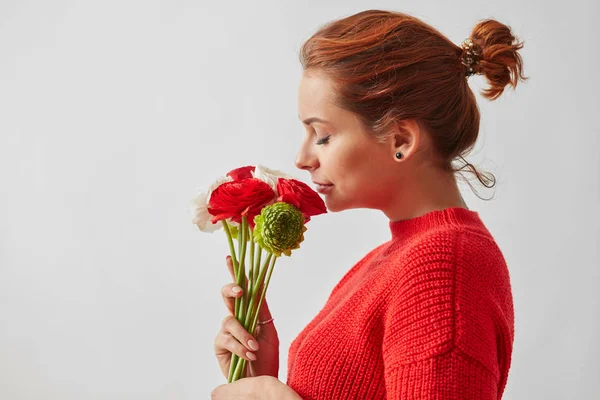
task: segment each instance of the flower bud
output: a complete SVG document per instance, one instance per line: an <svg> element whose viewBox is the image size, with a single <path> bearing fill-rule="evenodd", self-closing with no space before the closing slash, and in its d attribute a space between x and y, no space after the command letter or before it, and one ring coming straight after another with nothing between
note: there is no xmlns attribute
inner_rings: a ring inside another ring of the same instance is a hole
<svg viewBox="0 0 600 400"><path fill-rule="evenodd" d="M304 224L304 217L301 211L292 205L284 202L278 202L271 205L265 206L262 210L260 214L255 217L254 241L262 248L278 257L283 253L287 256L291 256L291 250L299 248L300 243L304 240L303 233L307 230Z"/></svg>

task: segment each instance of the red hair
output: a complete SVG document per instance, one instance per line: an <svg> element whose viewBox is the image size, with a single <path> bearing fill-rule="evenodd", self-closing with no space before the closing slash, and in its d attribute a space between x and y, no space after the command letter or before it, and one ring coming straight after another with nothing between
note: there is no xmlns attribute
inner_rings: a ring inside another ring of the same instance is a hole
<svg viewBox="0 0 600 400"><path fill-rule="evenodd" d="M467 166L483 185L489 188L495 185L495 177L482 174L463 158L475 145L479 132L480 115L475 96L467 82L467 67L461 61L463 49L453 43L437 30L415 17L399 12L367 10L326 24L310 37L300 48L300 61L304 70L316 70L331 79L335 88L335 101L336 105L357 115L365 128L381 142L385 141L387 129L400 120L414 119L430 133L436 165L448 172L459 172ZM515 89L519 79L529 79L522 75L522 59L517 51L524 45L517 42L509 27L489 18L477 23L470 36L480 54L473 72L486 76L490 86L480 94L491 101L502 94L507 83ZM453 168L452 161L459 158L465 163L461 168Z"/></svg>

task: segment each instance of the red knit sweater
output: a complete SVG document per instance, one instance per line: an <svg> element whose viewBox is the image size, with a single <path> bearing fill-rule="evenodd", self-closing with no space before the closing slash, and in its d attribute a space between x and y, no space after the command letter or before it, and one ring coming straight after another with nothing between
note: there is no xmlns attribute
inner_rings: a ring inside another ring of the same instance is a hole
<svg viewBox="0 0 600 400"><path fill-rule="evenodd" d="M354 265L333 289L324 307L292 342L289 351L287 384L304 399L474 399L483 400L500 399L504 391L510 366L514 333L514 314L509 272L502 253L476 212L462 208L447 208L407 220L390 222L391 240L375 248Z"/></svg>

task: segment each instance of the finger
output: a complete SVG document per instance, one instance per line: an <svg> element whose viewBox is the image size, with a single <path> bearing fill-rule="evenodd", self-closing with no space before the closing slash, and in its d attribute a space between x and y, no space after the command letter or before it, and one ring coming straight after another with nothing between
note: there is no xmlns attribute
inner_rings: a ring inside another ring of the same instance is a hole
<svg viewBox="0 0 600 400"><path fill-rule="evenodd" d="M227 255L229 256L226 256L226 263L231 276L233 281L236 282L237 282L235 275L233 263L231 256ZM246 285L248 285L248 279L246 276L245 282L246 280ZM239 259L238 262L239 264Z"/></svg>
<svg viewBox="0 0 600 400"><path fill-rule="evenodd" d="M255 361L257 358L255 354L239 342L228 333L220 332L215 339L214 344L214 348L215 354L219 355L229 353L233 353L244 359L248 361Z"/></svg>
<svg viewBox="0 0 600 400"><path fill-rule="evenodd" d="M260 321L264 321L269 319L272 317L268 306L266 297L265 297L261 306L258 317ZM223 297L228 309L229 309L231 314L234 314L235 300L239 295L231 297L226 297L223 291L227 292L227 286L223 286L222 291ZM226 263L231 276L235 283L236 280L234 271L233 260L229 254L226 258ZM262 282L259 289L258 288L258 293L261 293L264 288L264 282ZM239 286L232 283L231 287ZM248 286L248 279L246 279L246 283Z"/></svg>
<svg viewBox="0 0 600 400"><path fill-rule="evenodd" d="M224 318L222 324L222 332L230 334L242 344L250 351L255 351L259 350L258 340L248 333L240 323L234 316L230 315Z"/></svg>
<svg viewBox="0 0 600 400"><path fill-rule="evenodd" d="M238 285L234 283L230 283L225 285L221 288L221 293L226 306L229 311L231 315L234 315L235 305L235 299L239 297L243 294L243 289Z"/></svg>
<svg viewBox="0 0 600 400"><path fill-rule="evenodd" d="M236 281L232 258L228 255L226 258L226 263L231 276L233 281Z"/></svg>

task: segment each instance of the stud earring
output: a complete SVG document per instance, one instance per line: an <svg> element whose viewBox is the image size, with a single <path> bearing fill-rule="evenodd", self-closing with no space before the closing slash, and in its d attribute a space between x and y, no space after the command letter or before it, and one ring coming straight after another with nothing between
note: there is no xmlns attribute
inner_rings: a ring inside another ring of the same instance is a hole
<svg viewBox="0 0 600 400"><path fill-rule="evenodd" d="M399 151L397 154L396 152L396 157L399 159L403 158L402 157L402 155Z"/></svg>

